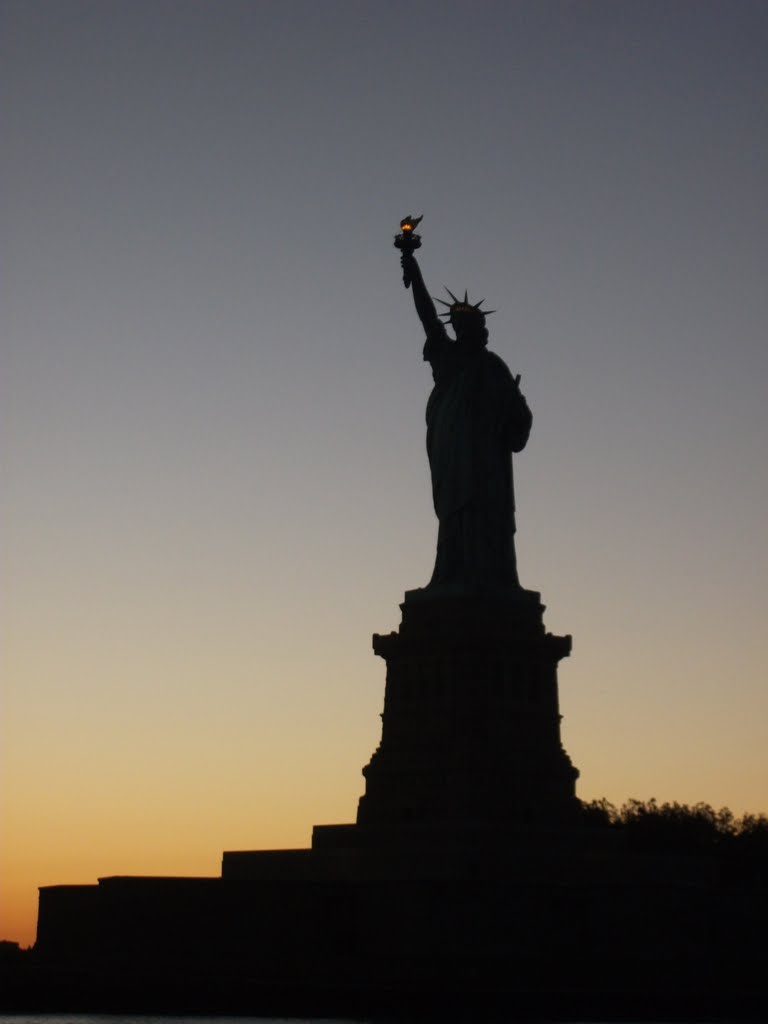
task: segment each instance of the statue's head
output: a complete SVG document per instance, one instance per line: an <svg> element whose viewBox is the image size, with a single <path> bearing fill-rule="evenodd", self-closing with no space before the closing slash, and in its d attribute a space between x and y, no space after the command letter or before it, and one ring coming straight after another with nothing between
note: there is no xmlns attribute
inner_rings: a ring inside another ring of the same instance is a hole
<svg viewBox="0 0 768 1024"><path fill-rule="evenodd" d="M480 308L484 299L477 303L470 303L466 292L463 300L457 299L450 290L445 288L453 301L449 303L439 299L435 299L447 308L446 312L438 314L449 322L455 331L457 341L477 345L486 345L488 340L488 333L485 323L486 315L490 315L494 310L485 311Z"/></svg>

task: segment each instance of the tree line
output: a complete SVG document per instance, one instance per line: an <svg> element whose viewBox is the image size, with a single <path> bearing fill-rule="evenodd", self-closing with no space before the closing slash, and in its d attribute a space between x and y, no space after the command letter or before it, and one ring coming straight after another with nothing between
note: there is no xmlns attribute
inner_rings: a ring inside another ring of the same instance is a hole
<svg viewBox="0 0 768 1024"><path fill-rule="evenodd" d="M727 806L717 810L705 802L692 805L671 802L658 803L654 798L646 801L631 798L618 808L604 798L582 803L582 822L589 828L608 829L622 833L629 848L642 852L695 855L715 855L725 860L755 866L762 865L762 871L768 873L768 815L747 813L738 818Z"/></svg>

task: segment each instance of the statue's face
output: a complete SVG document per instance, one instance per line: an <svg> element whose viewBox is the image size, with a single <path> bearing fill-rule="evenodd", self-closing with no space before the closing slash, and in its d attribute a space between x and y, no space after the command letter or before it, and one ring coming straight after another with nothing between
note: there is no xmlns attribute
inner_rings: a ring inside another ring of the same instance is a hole
<svg viewBox="0 0 768 1024"><path fill-rule="evenodd" d="M451 315L451 324L455 333L457 341L462 342L484 342L484 318L481 316L459 313Z"/></svg>

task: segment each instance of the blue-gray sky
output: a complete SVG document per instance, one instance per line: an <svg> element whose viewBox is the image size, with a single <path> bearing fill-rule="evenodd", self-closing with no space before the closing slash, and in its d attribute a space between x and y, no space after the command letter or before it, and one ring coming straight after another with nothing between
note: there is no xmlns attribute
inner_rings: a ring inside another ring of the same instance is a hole
<svg viewBox="0 0 768 1024"><path fill-rule="evenodd" d="M529 447L516 461L519 559L524 585L542 591L550 630L574 633L574 655L560 668L564 743L582 772L580 794L726 802L738 811L768 806L764 621L768 598L767 362L768 3L762 2L291 2L170 0L2 0L2 95L3 565L8 787L14 937L28 938L36 885L140 870L215 873L221 848L306 843L312 822L353 820L362 767L376 744L385 666L370 653L370 634L396 628L401 593L429 578L436 534L424 447L423 409L431 382L410 295L404 291L392 238L404 213L424 213L422 265L431 290L465 288L494 308L490 344L521 377L535 419Z"/></svg>

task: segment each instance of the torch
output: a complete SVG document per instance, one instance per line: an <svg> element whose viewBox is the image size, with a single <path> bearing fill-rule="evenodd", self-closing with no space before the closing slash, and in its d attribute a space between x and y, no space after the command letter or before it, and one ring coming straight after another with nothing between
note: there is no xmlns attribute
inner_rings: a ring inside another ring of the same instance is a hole
<svg viewBox="0 0 768 1024"><path fill-rule="evenodd" d="M415 218L409 215L400 222L401 232L394 237L394 245L405 254L412 255L414 251L422 245L421 236L415 232L415 229L422 219L423 215ZM406 289L410 288L411 280L408 272L404 267L403 274L403 282Z"/></svg>

